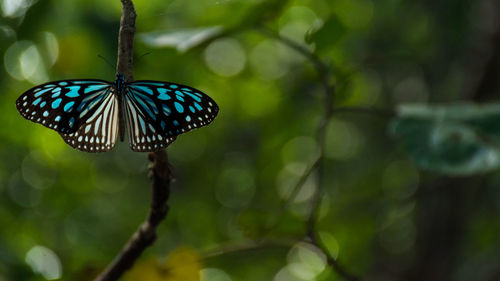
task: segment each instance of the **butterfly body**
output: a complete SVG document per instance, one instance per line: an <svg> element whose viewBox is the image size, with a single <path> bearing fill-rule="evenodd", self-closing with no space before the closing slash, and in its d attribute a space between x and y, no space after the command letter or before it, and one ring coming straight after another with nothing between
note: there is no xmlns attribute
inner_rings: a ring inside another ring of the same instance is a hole
<svg viewBox="0 0 500 281"><path fill-rule="evenodd" d="M207 125L216 117L218 110L216 103L208 96L200 91L188 86L167 82L143 80L130 82L125 81L123 75L119 74L114 82L92 79L55 81L37 86L27 91L16 100L16 107L24 118L43 125L60 133L65 142L77 149L89 152L101 152L108 151L114 146L117 136L122 142L127 131L132 150L142 152L159 150L166 147L175 140L178 135L199 127Z"/></svg>

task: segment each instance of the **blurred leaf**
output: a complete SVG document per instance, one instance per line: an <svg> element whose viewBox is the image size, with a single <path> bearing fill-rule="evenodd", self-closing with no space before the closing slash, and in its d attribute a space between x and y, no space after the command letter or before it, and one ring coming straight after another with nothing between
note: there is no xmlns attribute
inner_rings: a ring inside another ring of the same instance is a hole
<svg viewBox="0 0 500 281"><path fill-rule="evenodd" d="M456 104L444 106L414 105L403 105L398 110L398 117L391 123L391 133L400 139L401 143L419 167L438 172L453 175L468 175L490 171L500 166L500 117L500 104L479 105L469 104Z"/></svg>
<svg viewBox="0 0 500 281"><path fill-rule="evenodd" d="M338 19L336 16L330 16L326 21L320 28L307 34L305 39L307 43L315 43L318 51L321 51L329 48L335 45L342 37L346 33L346 29Z"/></svg>
<svg viewBox="0 0 500 281"><path fill-rule="evenodd" d="M168 255L165 266L160 264L157 258L151 258L139 263L133 267L131 271L127 273L125 280L130 281L135 281L139 280L146 281L197 281L201 280L200 272L202 267L198 253L194 249L187 247L181 247L174 250Z"/></svg>
<svg viewBox="0 0 500 281"><path fill-rule="evenodd" d="M213 26L211 27L205 27L186 29L169 32L159 32L143 33L139 35L139 39L149 46L159 48L165 47L176 48L180 52L184 52L205 42L214 39L222 33L224 29L222 26Z"/></svg>
<svg viewBox="0 0 500 281"><path fill-rule="evenodd" d="M249 10L247 14L243 17L239 23L234 26L229 27L217 26L194 28L178 30L170 32L159 32L143 33L139 35L139 39L149 46L159 48L167 47L176 48L180 52L185 52L193 48L214 40L220 37L224 34L228 34L237 31L250 28L279 16L283 9L289 1L287 0L274 0L272 1L262 1Z"/></svg>

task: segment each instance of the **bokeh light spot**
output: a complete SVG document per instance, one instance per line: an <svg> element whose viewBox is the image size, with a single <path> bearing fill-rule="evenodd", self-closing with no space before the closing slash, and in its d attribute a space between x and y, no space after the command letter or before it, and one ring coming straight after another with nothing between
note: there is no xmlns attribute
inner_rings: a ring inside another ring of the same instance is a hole
<svg viewBox="0 0 500 281"><path fill-rule="evenodd" d="M306 169L306 164L298 162L293 163L289 163L278 173L276 181L277 184L278 194L283 200L288 200L292 194L293 191ZM316 182L314 176L309 176L299 190L293 200L293 203L300 203L306 201L311 198L314 193L316 189Z"/></svg>
<svg viewBox="0 0 500 281"><path fill-rule="evenodd" d="M316 247L309 243L299 242L292 248L288 254L287 259L289 266L290 271L296 276L303 279L308 280L312 280L324 270L326 265L326 258L324 254Z"/></svg>
<svg viewBox="0 0 500 281"><path fill-rule="evenodd" d="M419 173L415 166L412 162L403 160L391 162L386 168L383 173L382 180L382 188L390 197L398 199L406 199L412 196L416 191L418 187L419 179Z"/></svg>
<svg viewBox="0 0 500 281"><path fill-rule="evenodd" d="M374 8L374 3L370 0L336 0L334 3L334 11L337 16L342 23L347 27L353 29L362 29L368 27L373 18Z"/></svg>
<svg viewBox="0 0 500 281"><path fill-rule="evenodd" d="M404 103L424 103L428 101L429 94L429 90L425 82L421 77L416 76L412 76L404 79L398 83L394 89L393 94L393 99L395 104Z"/></svg>
<svg viewBox="0 0 500 281"><path fill-rule="evenodd" d="M26 49L21 55L19 59L20 59L20 62L22 74L24 78L28 78L34 75L41 61L40 55L36 46L32 45Z"/></svg>
<svg viewBox="0 0 500 281"><path fill-rule="evenodd" d="M11 45L4 54L4 65L9 75L18 80L28 80L34 84L38 84L47 80L48 78L46 72L45 67L38 49L31 41L18 41Z"/></svg>
<svg viewBox="0 0 500 281"><path fill-rule="evenodd" d="M331 233L327 232L319 232L319 234L318 235L323 245L324 245L330 256L336 259L338 256L340 248L339 244L337 240Z"/></svg>
<svg viewBox="0 0 500 281"><path fill-rule="evenodd" d="M47 280L53 280L58 279L62 277L62 268L60 260L58 256L50 249L44 246L36 245L28 251L25 257L25 262L31 267L34 272L43 276Z"/></svg>
<svg viewBox="0 0 500 281"><path fill-rule="evenodd" d="M56 37L53 33L49 32L45 32L43 33L44 37L44 40L45 46L47 50L48 60L49 66L50 66L54 65L58 58L59 54L59 47L58 42Z"/></svg>
<svg viewBox="0 0 500 281"><path fill-rule="evenodd" d="M201 281L232 281L232 279L227 273L222 270L215 268L205 268L201 270Z"/></svg>
<svg viewBox="0 0 500 281"><path fill-rule="evenodd" d="M288 265L284 267L274 276L273 281L309 281L302 278L295 276L289 265Z"/></svg>
<svg viewBox="0 0 500 281"><path fill-rule="evenodd" d="M11 177L8 188L9 194L10 199L14 202L20 206L27 208L31 208L39 204L40 200L41 194L40 190L34 189L29 185L22 181L20 173L14 173Z"/></svg>
<svg viewBox="0 0 500 281"><path fill-rule="evenodd" d="M31 0L3 0L2 2L1 0L2 15L5 17L19 17L24 16L24 15L31 5L32 5L37 1Z"/></svg>
<svg viewBox="0 0 500 281"><path fill-rule="evenodd" d="M272 114L276 110L280 103L282 99L282 93L279 87L278 87L273 83L257 83L249 82L245 83L241 89L245 93L249 93L244 95L239 95L239 99L240 105L244 113L251 117L261 117L267 114Z"/></svg>
<svg viewBox="0 0 500 281"><path fill-rule="evenodd" d="M363 136L361 132L354 126L347 122L336 119L332 119L329 123L327 129L327 140L325 150L325 156L329 158L340 160L347 160L352 158L356 156L361 152L365 145Z"/></svg>
<svg viewBox="0 0 500 281"><path fill-rule="evenodd" d="M410 251L415 244L416 238L416 228L414 223L409 217L405 216L395 220L387 226L383 228L379 234L380 242L381 246L390 253L395 254L402 254Z"/></svg>
<svg viewBox="0 0 500 281"><path fill-rule="evenodd" d="M51 166L49 161L47 159L42 153L34 151L25 157L23 161L21 169L24 181L34 188L39 189L43 189L47 188L51 186L55 183L57 174L55 169Z"/></svg>
<svg viewBox="0 0 500 281"><path fill-rule="evenodd" d="M320 21L315 12L311 9L305 6L293 6L286 10L283 14L279 19L279 24L281 27L291 22L295 21L302 22L309 25L317 24L318 21Z"/></svg>
<svg viewBox="0 0 500 281"><path fill-rule="evenodd" d="M220 174L219 177L216 188L216 197L219 202L226 207L231 208L240 208L248 205L251 201L255 192L255 180L250 168L248 167L243 168L235 167L229 167Z"/></svg>
<svg viewBox="0 0 500 281"><path fill-rule="evenodd" d="M249 61L252 68L259 76L262 80L274 80L281 77L286 74L289 70L290 65L287 59L287 56L285 46L273 40L264 40L251 50Z"/></svg>
<svg viewBox="0 0 500 281"><path fill-rule="evenodd" d="M29 41L17 41L9 47L6 51L4 55L4 66L8 74L14 78L18 80L24 80L22 68L20 61L20 57L23 52L33 45L33 43Z"/></svg>
<svg viewBox="0 0 500 281"><path fill-rule="evenodd" d="M208 68L218 75L228 77L234 76L240 73L244 69L246 62L246 56L245 51L242 46L237 40L229 38L222 38L224 39L219 39L213 42L205 49L204 57Z"/></svg>
<svg viewBox="0 0 500 281"><path fill-rule="evenodd" d="M281 152L283 163L297 162L301 162L310 163L318 156L319 152L319 148L316 141L312 137L306 136L300 136L292 139L283 145Z"/></svg>
<svg viewBox="0 0 500 281"><path fill-rule="evenodd" d="M349 97L343 102L342 106L352 105L357 106L363 105L364 106L374 106L381 94L382 90L382 80L379 75L375 71L368 70L355 75L353 75L350 81L350 90Z"/></svg>

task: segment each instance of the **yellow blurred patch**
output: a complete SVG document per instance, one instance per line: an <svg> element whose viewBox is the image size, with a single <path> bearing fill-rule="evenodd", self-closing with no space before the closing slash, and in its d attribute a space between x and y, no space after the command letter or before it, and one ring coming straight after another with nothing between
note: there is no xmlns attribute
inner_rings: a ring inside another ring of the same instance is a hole
<svg viewBox="0 0 500 281"><path fill-rule="evenodd" d="M131 271L128 272L124 280L129 281L200 281L201 279L200 271L202 267L198 253L193 249L189 247L181 247L174 250L167 256L166 263L164 264L159 263L158 258L151 258L136 264Z"/></svg>

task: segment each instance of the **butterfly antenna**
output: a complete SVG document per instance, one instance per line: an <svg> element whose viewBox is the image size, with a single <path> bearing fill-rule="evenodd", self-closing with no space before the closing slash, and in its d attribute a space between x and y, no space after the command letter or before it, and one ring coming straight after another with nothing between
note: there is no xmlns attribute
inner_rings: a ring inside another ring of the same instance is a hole
<svg viewBox="0 0 500 281"><path fill-rule="evenodd" d="M115 69L111 63L104 57L99 54L97 56L106 62L113 70Z"/></svg>
<svg viewBox="0 0 500 281"><path fill-rule="evenodd" d="M145 56L150 54L152 53L148 52L146 53L145 53L141 55L137 58L136 62L139 62L140 60L141 59Z"/></svg>

